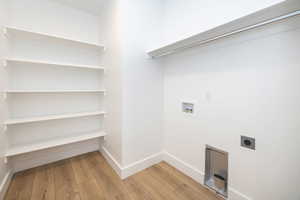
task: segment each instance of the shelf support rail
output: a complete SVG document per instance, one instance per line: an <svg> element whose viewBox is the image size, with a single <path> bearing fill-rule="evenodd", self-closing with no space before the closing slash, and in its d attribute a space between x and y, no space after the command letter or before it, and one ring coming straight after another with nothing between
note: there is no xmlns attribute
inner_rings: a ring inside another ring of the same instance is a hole
<svg viewBox="0 0 300 200"><path fill-rule="evenodd" d="M7 164L8 163L8 159L6 155L3 159L4 164ZM5 123L3 126L3 132L6 132L7 130L7 126Z"/></svg>

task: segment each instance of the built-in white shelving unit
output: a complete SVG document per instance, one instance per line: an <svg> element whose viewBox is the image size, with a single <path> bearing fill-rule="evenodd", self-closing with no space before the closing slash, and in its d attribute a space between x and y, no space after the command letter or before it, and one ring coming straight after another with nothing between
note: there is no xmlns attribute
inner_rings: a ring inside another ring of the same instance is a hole
<svg viewBox="0 0 300 200"><path fill-rule="evenodd" d="M38 35L55 39L60 40L68 41L71 42L86 45L99 48L102 49L104 49L104 46L96 43L92 43L88 41L78 40L64 37L47 33L40 32L28 30L27 29L11 26L5 26L4 29L5 34L9 34L10 32L17 33L24 33Z"/></svg>
<svg viewBox="0 0 300 200"><path fill-rule="evenodd" d="M51 115L35 117L22 118L14 119L10 119L6 121L5 122L6 125L22 124L27 123L37 122L53 120L65 119L72 118L84 117L88 116L103 115L106 113L102 111L95 111L93 112L87 112L75 113L65 114Z"/></svg>
<svg viewBox="0 0 300 200"><path fill-rule="evenodd" d="M69 67L80 68L87 69L104 70L105 70L105 68L101 66L85 65L81 65L69 63L59 63L47 61L36 60L22 59L12 58L8 58L7 57L6 62L10 62L27 63L33 64L46 65L54 66Z"/></svg>
<svg viewBox="0 0 300 200"><path fill-rule="evenodd" d="M96 132L85 133L78 136L59 138L53 140L32 144L27 144L23 146L17 146L11 147L7 152L5 157L9 157L32 152L60 146L73 143L80 142L105 136L106 134L105 132L101 131L94 131Z"/></svg>
<svg viewBox="0 0 300 200"><path fill-rule="evenodd" d="M175 42L168 44L162 46L151 50L147 52L151 57L155 58L168 55L173 54L177 52L197 46L203 45L208 43L228 36L259 27L265 25L286 19L300 14L300 1L284 1L284 2L259 11L254 13L230 22L209 30Z"/></svg>
<svg viewBox="0 0 300 200"><path fill-rule="evenodd" d="M7 41L8 53L7 58L3 60L8 77L6 89L3 94L7 95L8 115L13 117L6 120L4 124L9 143L6 157L11 157L60 146L92 140L105 136L106 134L103 130L103 118L105 114L103 100L106 93L103 83L103 76L105 76L105 68L99 65L100 61L99 57L104 49L104 46L95 42L75 39L48 33L35 31L15 26L5 26L2 30ZM19 116L29 116L27 117L17 117Z"/></svg>

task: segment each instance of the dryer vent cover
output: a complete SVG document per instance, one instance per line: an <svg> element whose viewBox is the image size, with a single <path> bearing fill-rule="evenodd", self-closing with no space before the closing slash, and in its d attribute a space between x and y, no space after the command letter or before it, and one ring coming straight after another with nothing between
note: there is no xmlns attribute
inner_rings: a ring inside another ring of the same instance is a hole
<svg viewBox="0 0 300 200"><path fill-rule="evenodd" d="M218 193L223 196L226 197L228 196L228 153L222 150L207 145L206 147L205 168L205 182L204 184Z"/></svg>

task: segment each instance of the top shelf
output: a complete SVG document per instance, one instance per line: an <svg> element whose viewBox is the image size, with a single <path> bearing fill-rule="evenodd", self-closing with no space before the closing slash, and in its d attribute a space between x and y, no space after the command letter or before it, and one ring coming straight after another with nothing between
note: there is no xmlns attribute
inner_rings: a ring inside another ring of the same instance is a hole
<svg viewBox="0 0 300 200"><path fill-rule="evenodd" d="M183 50L197 46L203 45L216 40L235 34L256 28L265 25L278 21L280 21L293 16L300 15L300 0L287 0L283 2L251 14L230 22L209 30L192 36L160 47L147 52L152 58L162 57L167 55L176 53Z"/></svg>
<svg viewBox="0 0 300 200"><path fill-rule="evenodd" d="M68 41L76 43L90 46L102 49L103 51L104 47L105 46L96 43L92 43L87 41L72 39L64 37L59 36L57 35L51 34L40 32L32 31L21 28L10 26L5 26L4 28L6 33L9 33L10 31L15 32L20 32L27 33L31 34L38 35L46 37L53 38L55 39Z"/></svg>
<svg viewBox="0 0 300 200"><path fill-rule="evenodd" d="M55 66L68 67L79 68L88 69L101 70L105 70L105 68L101 66L93 65L84 65L80 64L66 63L52 62L40 60L21 59L17 58L6 58L6 61L9 62L24 63L33 64L46 65Z"/></svg>

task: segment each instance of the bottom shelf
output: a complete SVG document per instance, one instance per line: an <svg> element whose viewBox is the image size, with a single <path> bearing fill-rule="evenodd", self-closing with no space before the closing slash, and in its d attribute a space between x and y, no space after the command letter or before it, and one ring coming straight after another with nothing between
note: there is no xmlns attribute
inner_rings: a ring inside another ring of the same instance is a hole
<svg viewBox="0 0 300 200"><path fill-rule="evenodd" d="M6 157L9 157L18 155L32 152L46 149L50 148L78 142L84 141L101 137L106 135L106 133L102 131L95 131L97 132L92 132L84 134L77 136L69 137L65 138L61 138L57 139L39 143L20 146L9 148L6 154Z"/></svg>

